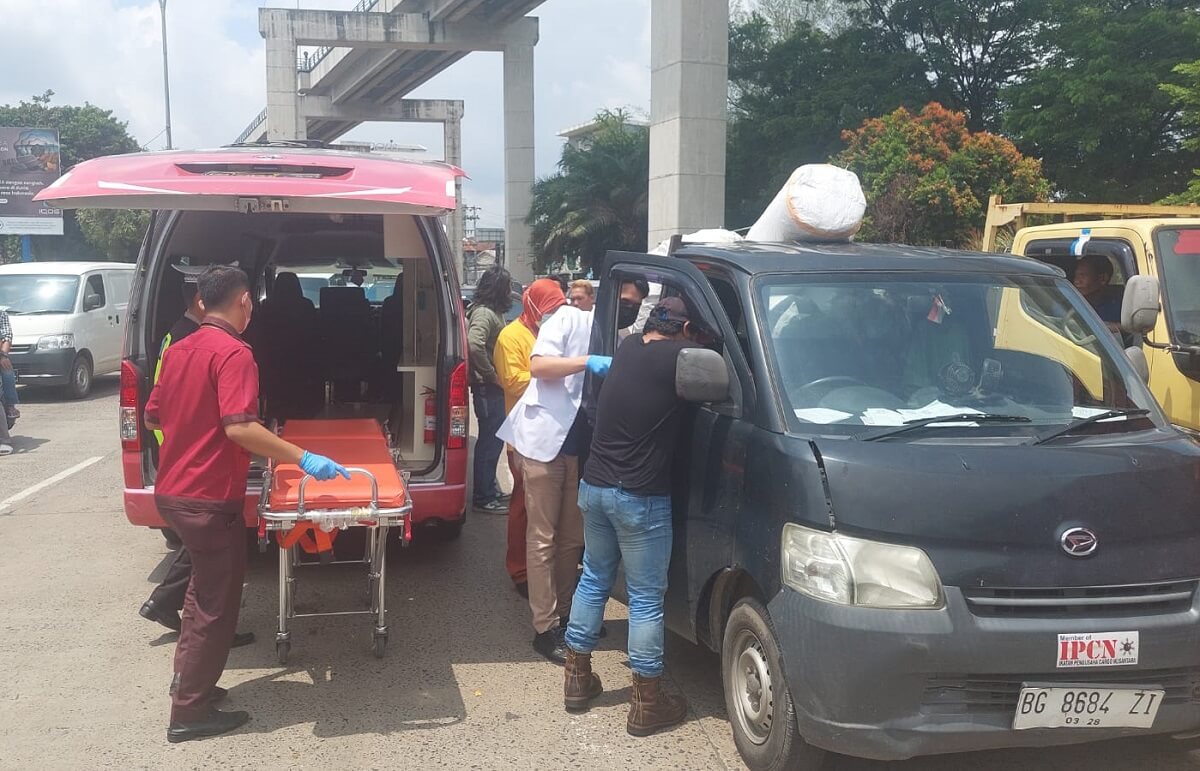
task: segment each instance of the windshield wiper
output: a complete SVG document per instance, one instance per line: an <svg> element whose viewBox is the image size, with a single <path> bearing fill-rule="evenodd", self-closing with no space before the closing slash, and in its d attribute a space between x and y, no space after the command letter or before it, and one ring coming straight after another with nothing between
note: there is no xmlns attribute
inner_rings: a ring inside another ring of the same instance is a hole
<svg viewBox="0 0 1200 771"><path fill-rule="evenodd" d="M1074 432L1080 429L1098 422L1121 417L1130 418L1148 415L1151 411L1142 407L1133 409L1114 409L1076 420L1062 427L1046 431L1036 435L1028 444L1037 445Z"/></svg>
<svg viewBox="0 0 1200 771"><path fill-rule="evenodd" d="M1022 416L980 413L956 413L947 415L906 421L904 425L885 428L877 431L868 432L857 437L859 441L873 441L897 435L919 428L933 424L974 422L983 423L1030 423L1030 418Z"/></svg>
<svg viewBox="0 0 1200 771"><path fill-rule="evenodd" d="M29 315L52 314L56 314L67 313L67 311L56 309L40 309L38 310L20 312L20 315Z"/></svg>

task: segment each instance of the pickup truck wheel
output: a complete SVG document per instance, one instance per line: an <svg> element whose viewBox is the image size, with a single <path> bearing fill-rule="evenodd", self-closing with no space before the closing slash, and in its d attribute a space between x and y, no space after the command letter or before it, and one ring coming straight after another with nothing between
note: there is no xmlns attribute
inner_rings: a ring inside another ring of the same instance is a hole
<svg viewBox="0 0 1200 771"><path fill-rule="evenodd" d="M70 377L67 387L69 396L74 399L83 399L89 395L92 387L93 373L91 361L85 355L78 355L74 360L69 371Z"/></svg>
<svg viewBox="0 0 1200 771"><path fill-rule="evenodd" d="M782 668L780 648L765 607L754 598L744 598L735 605L726 624L722 648L722 675L726 705L737 748L748 767L754 771L806 771L819 768L824 757L824 751L807 744L799 732L794 706Z"/></svg>

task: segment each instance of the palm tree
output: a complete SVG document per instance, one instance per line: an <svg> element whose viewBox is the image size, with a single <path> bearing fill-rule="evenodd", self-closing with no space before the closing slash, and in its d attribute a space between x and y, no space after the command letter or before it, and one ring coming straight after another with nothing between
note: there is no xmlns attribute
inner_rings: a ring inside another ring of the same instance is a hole
<svg viewBox="0 0 1200 771"><path fill-rule="evenodd" d="M533 203L527 221L532 227L532 245L536 268L540 270L566 259L577 259L582 269L595 267L608 249L644 251L646 247L648 208L649 139L647 127L630 122L629 115L623 111L603 111L596 118L597 127L585 143L565 145L556 173L537 181L533 188Z"/></svg>

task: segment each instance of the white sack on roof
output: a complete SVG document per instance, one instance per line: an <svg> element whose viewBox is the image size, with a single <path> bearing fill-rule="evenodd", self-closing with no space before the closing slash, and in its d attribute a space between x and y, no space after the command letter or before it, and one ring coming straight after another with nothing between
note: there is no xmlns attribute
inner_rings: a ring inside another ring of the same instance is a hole
<svg viewBox="0 0 1200 771"><path fill-rule="evenodd" d="M683 243L728 244L742 241L743 237L736 232L720 229L704 229L682 236ZM669 240L664 240L648 253L658 255L667 255L669 247Z"/></svg>
<svg viewBox="0 0 1200 771"><path fill-rule="evenodd" d="M809 164L797 168L748 233L746 239L751 241L772 242L803 241L847 241L859 230L866 207L865 198L857 175L850 171L828 164Z"/></svg>

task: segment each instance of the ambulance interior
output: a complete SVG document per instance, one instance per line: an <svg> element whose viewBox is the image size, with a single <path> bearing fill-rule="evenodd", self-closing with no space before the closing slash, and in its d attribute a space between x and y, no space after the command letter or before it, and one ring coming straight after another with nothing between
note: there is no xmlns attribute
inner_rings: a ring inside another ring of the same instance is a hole
<svg viewBox="0 0 1200 771"><path fill-rule="evenodd" d="M426 399L436 394L444 308L451 306L442 295L449 289L438 279L436 220L407 215L297 214L188 211L179 213L157 258L155 301L149 303L147 351L155 351L168 329L183 314L182 274L168 265L236 264L250 275L255 311L244 336L254 349L260 377L260 415L267 427L278 428L291 419L372 417L384 428L396 465L419 477L436 474L441 454L436 438L445 432L425 432ZM256 458L255 469L265 465Z"/></svg>

